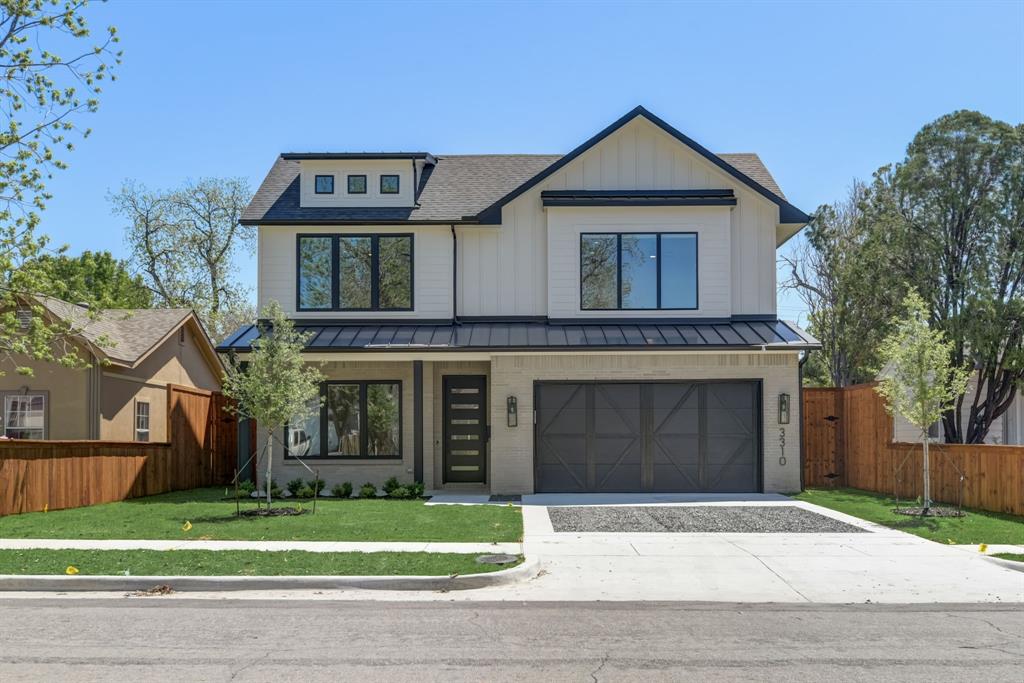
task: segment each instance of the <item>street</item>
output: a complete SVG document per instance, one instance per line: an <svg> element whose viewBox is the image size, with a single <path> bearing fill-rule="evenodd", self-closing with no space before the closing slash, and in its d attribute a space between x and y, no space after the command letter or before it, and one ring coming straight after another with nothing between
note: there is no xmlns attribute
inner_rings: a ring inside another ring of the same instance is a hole
<svg viewBox="0 0 1024 683"><path fill-rule="evenodd" d="M0 599L0 680L150 681L379 680L564 680L575 681L701 679L732 680L871 680L1020 681L1024 663L1024 612L1019 604L961 605L758 605L638 602L496 603L333 601L197 600L176 596L108 599Z"/></svg>

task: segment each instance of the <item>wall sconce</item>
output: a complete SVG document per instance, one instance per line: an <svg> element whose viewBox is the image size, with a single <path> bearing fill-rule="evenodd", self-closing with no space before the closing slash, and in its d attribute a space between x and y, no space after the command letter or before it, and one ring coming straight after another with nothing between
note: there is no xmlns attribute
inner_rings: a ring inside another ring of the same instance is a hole
<svg viewBox="0 0 1024 683"><path fill-rule="evenodd" d="M786 393L780 393L778 399L778 424L789 424L790 420L790 395Z"/></svg>
<svg viewBox="0 0 1024 683"><path fill-rule="evenodd" d="M507 405L507 426L511 428L518 426L517 404L517 400L515 396L509 396L506 401Z"/></svg>

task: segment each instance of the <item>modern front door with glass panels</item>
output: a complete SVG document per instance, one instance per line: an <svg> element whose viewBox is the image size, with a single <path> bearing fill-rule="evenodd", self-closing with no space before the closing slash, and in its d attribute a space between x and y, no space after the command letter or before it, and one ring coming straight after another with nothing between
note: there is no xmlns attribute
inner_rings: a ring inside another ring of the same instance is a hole
<svg viewBox="0 0 1024 683"><path fill-rule="evenodd" d="M486 377L480 376L447 375L443 381L444 401L443 415L444 423L444 483L486 483L486 455L487 437L486 414Z"/></svg>

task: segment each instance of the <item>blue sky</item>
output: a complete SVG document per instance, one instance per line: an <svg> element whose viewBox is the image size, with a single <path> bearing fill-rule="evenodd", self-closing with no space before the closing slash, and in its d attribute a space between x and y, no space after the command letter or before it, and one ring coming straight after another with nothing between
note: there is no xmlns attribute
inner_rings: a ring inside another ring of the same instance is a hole
<svg viewBox="0 0 1024 683"><path fill-rule="evenodd" d="M41 229L76 252L105 249L124 256L122 219L111 216L106 196L129 177L157 188L208 175L247 177L255 189L278 152L312 150L420 150L438 153L566 152L639 103L716 152L757 151L794 204L807 211L841 197L853 178L868 178L878 166L900 159L913 134L924 124L950 111L967 107L1015 124L1024 119L1024 2L904 3L550 3L131 2L115 0L88 8L94 26L118 25L125 55L117 83L107 86L99 112L83 122L95 131L68 159L71 168L57 174L50 187L55 196L44 216ZM780 295L780 315L794 319L801 311L795 297ZM255 285L255 261L238 264L246 282Z"/></svg>

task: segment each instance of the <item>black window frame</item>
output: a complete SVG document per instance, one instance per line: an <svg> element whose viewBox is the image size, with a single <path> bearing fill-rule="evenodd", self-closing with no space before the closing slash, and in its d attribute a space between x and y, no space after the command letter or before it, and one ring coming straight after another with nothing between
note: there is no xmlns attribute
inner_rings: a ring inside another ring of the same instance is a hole
<svg viewBox="0 0 1024 683"><path fill-rule="evenodd" d="M368 188L368 176L365 174L348 174L346 181L346 190L348 195L363 195L367 194ZM363 182L363 187L362 191L353 191L351 183L352 183L353 179L361 178Z"/></svg>
<svg viewBox="0 0 1024 683"><path fill-rule="evenodd" d="M307 312L411 312L415 310L415 233L298 233L296 237L295 262L295 293L296 311ZM340 255L340 242L341 238L371 238L371 294L370 307L340 307L339 261ZM395 307L381 308L379 296L380 273L379 268L379 241L381 237L388 238L410 238L409 262L409 307ZM303 307L301 299L301 246L303 238L331 238L331 307Z"/></svg>
<svg viewBox="0 0 1024 683"><path fill-rule="evenodd" d="M379 177L379 195L400 195L400 174L381 174ZM396 188L394 192L386 192L384 189L384 178L395 178Z"/></svg>
<svg viewBox="0 0 1024 683"><path fill-rule="evenodd" d="M285 425L283 432L284 458L291 460L342 460L399 461L403 460L404 446L404 390L403 381L398 379L350 380L339 379L321 382L319 388L320 405L319 412L319 434L320 446L318 455L292 456L288 450L290 423ZM334 385L359 385L359 403L360 455L327 454L328 435L327 431L328 419L328 387ZM374 456L367 454L369 433L367 428L368 412L368 387L375 384L398 385L398 454Z"/></svg>
<svg viewBox="0 0 1024 683"><path fill-rule="evenodd" d="M335 194L335 174L314 174L314 193L318 195L331 195ZM330 178L331 186L330 191L320 191L318 185L320 178Z"/></svg>
<svg viewBox="0 0 1024 683"><path fill-rule="evenodd" d="M700 309L699 248L699 234L694 231L648 231L639 230L630 232L608 231L601 232L589 231L580 233L578 266L579 270L579 310L584 312L595 311L599 312L618 311L694 311ZM657 262L656 283L656 308L623 308L622 285L622 239L623 235L654 235L656 239L656 258ZM695 255L695 305L691 307L662 307L662 239L663 235L690 235L694 237ZM589 236L616 236L616 300L617 306L613 308L584 308L583 284L583 247L584 239Z"/></svg>

